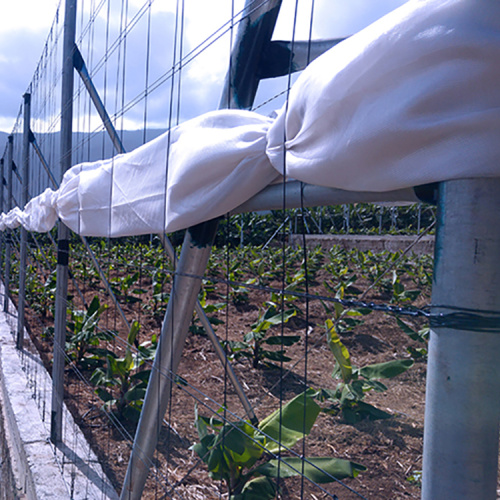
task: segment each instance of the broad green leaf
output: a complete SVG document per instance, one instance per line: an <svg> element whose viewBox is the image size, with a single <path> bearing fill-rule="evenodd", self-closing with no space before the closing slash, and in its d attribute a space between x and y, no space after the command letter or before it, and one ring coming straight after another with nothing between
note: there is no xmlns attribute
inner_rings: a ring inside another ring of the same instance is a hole
<svg viewBox="0 0 500 500"><path fill-rule="evenodd" d="M107 358L107 370L106 375L108 379L113 379L115 375L119 373L119 371L116 358L112 355L108 355Z"/></svg>
<svg viewBox="0 0 500 500"><path fill-rule="evenodd" d="M287 362L292 360L288 357L281 352L279 351L272 351L262 350L261 349L260 354L262 358L269 359L273 361L280 361Z"/></svg>
<svg viewBox="0 0 500 500"><path fill-rule="evenodd" d="M335 400L336 398L336 391L326 388L322 388L316 395L317 399L322 402L328 400Z"/></svg>
<svg viewBox="0 0 500 500"><path fill-rule="evenodd" d="M247 482L243 488L242 493L238 495L232 495L229 500L273 500L276 495L276 487L273 481L272 481L266 477L258 477Z"/></svg>
<svg viewBox="0 0 500 500"><path fill-rule="evenodd" d="M422 342L420 335L407 324L400 319L400 318L396 317L396 320L398 325L403 331L405 333L413 340Z"/></svg>
<svg viewBox="0 0 500 500"><path fill-rule="evenodd" d="M137 380L143 382L147 382L149 379L151 372L151 370L142 370L130 376L130 380Z"/></svg>
<svg viewBox="0 0 500 500"><path fill-rule="evenodd" d="M107 402L114 401L113 397L109 392L102 388L97 388L95 391L96 393L102 401Z"/></svg>
<svg viewBox="0 0 500 500"><path fill-rule="evenodd" d="M198 434L199 438L202 439L208 434L208 426L204 418L199 416L198 411L198 407L196 403L195 405L195 424Z"/></svg>
<svg viewBox="0 0 500 500"><path fill-rule="evenodd" d="M106 382L106 376L104 372L101 368L96 368L98 369L95 369L91 376L90 381L92 384L97 386L104 385Z"/></svg>
<svg viewBox="0 0 500 500"><path fill-rule="evenodd" d="M372 388L377 392L384 392L388 389L387 386L382 383L378 380L373 379L371 380L363 380L364 386L368 388Z"/></svg>
<svg viewBox="0 0 500 500"><path fill-rule="evenodd" d="M138 422L138 421L140 417L140 410L132 406L128 405L122 410L122 414L125 419L134 422Z"/></svg>
<svg viewBox="0 0 500 500"><path fill-rule="evenodd" d="M87 317L91 317L93 315L99 310L100 306L100 304L98 296L94 296L88 308L86 313Z"/></svg>
<svg viewBox="0 0 500 500"><path fill-rule="evenodd" d="M244 342L247 343L251 342L257 337L258 340L260 340L260 335L259 337L258 332L252 331L244 335Z"/></svg>
<svg viewBox="0 0 500 500"><path fill-rule="evenodd" d="M125 357L123 359L117 360L117 366L121 375L123 376L127 376L131 371L134 367L134 359L129 349L127 349Z"/></svg>
<svg viewBox="0 0 500 500"><path fill-rule="evenodd" d="M226 460L223 452L220 446L214 446L210 451L207 460L206 459L207 466L210 472L219 474L221 475L228 474L230 470Z"/></svg>
<svg viewBox="0 0 500 500"><path fill-rule="evenodd" d="M278 477L285 478L303 474L312 481L319 484L332 482L338 479L343 479L349 477L353 478L366 469L363 465L348 460L325 457L312 457L303 462L299 457L286 457L281 460L281 465L277 459L273 459L257 468L256 471L265 476L276 478Z"/></svg>
<svg viewBox="0 0 500 500"><path fill-rule="evenodd" d="M360 412L368 415L371 420L380 419L387 419L393 416L389 413L384 411L368 403L364 402L357 402L358 410Z"/></svg>
<svg viewBox="0 0 500 500"><path fill-rule="evenodd" d="M328 319L325 324L327 332L327 340L329 347L341 369L342 379L346 384L352 379L352 368L349 351L342 343L336 331L335 326L332 320Z"/></svg>
<svg viewBox="0 0 500 500"><path fill-rule="evenodd" d="M140 325L138 321L136 321L136 320L132 322L129 333L127 338L127 342L129 346L133 345L136 339L138 333L140 329Z"/></svg>
<svg viewBox="0 0 500 500"><path fill-rule="evenodd" d="M281 336L270 336L265 339L265 343L269 344L270 345L279 345L290 346L294 344L299 341L300 341L301 336L283 335Z"/></svg>
<svg viewBox="0 0 500 500"><path fill-rule="evenodd" d="M312 399L313 391L307 391L304 393L300 394L282 407L282 411L277 410L260 422L259 429L265 434L275 441L281 440L281 444L287 447L291 447L309 433L320 411L320 406ZM267 439L266 448L270 453L277 453L280 449L280 445L276 442Z"/></svg>
<svg viewBox="0 0 500 500"><path fill-rule="evenodd" d="M369 380L384 378L392 378L406 371L412 366L414 361L411 359L404 359L402 360L395 360L383 363L368 365L359 369L360 375Z"/></svg>
<svg viewBox="0 0 500 500"><path fill-rule="evenodd" d="M145 396L146 390L146 388L142 388L136 386L126 392L124 396L125 400L130 401L143 401Z"/></svg>
<svg viewBox="0 0 500 500"><path fill-rule="evenodd" d="M361 400L365 395L365 384L363 380L355 380L350 384L344 387L348 388L355 400ZM353 398L348 398L351 399Z"/></svg>
<svg viewBox="0 0 500 500"><path fill-rule="evenodd" d="M255 430L251 425L246 422L239 422L234 426L226 425L217 438L215 446L223 447L224 451L228 453L231 458L230 463L247 468L252 467L265 451L254 439Z"/></svg>

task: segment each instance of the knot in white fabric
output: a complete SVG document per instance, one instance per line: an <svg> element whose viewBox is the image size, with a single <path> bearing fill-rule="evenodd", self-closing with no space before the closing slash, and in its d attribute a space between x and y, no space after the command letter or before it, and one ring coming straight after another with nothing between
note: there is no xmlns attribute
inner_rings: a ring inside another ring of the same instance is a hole
<svg viewBox="0 0 500 500"><path fill-rule="evenodd" d="M310 64L291 89L287 110L281 110L275 123L269 130L267 153L274 167L282 173L309 183L355 191L386 191L457 178L500 176L500 144L498 140L500 121L500 2L465 0L412 0L333 48Z"/></svg>

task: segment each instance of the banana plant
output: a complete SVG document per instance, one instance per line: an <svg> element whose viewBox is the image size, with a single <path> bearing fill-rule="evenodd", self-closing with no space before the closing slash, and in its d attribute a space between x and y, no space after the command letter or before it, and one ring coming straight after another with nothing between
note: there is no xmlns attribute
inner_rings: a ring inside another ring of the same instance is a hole
<svg viewBox="0 0 500 500"><path fill-rule="evenodd" d="M263 362L269 366L274 366L271 362L275 361L280 362L286 362L292 360L284 354L284 347L292 345L300 341L300 336L296 335L268 335L270 328L288 322L290 318L296 315L296 310L292 309L281 312L275 303L269 301L264 304L266 308L260 315L258 320L252 326L252 330L244 335L243 341L231 341L227 342L227 347L231 352L230 357L237 359L243 357L251 358L253 368L259 368ZM270 350L265 346L281 346L281 350Z"/></svg>
<svg viewBox="0 0 500 500"><path fill-rule="evenodd" d="M323 401L329 401L332 405L324 411L335 415L341 413L344 420L348 423L355 423L365 418L376 419L390 418L390 414L379 409L363 400L368 391L384 392L388 389L380 380L394 377L408 370L413 364L413 359L400 359L382 363L366 365L362 367L357 367L352 364L349 351L341 341L333 321L329 319L326 323L327 343L336 361L336 365L331 377L338 382L335 390L327 389L321 389L318 393L318 400Z"/></svg>
<svg viewBox="0 0 500 500"><path fill-rule="evenodd" d="M302 439L309 434L320 412L320 407L314 400L315 392L310 389L296 397L262 420L256 427L245 421L226 423L215 417L211 418L200 416L195 409L195 422L200 442L191 447L208 467L209 474L212 479L223 481L226 485L230 500L270 500L275 498L278 491L276 479L283 479L301 474L317 483L325 483L348 477L355 477L366 468L360 464L346 460L328 457L312 457L305 459L295 456L284 456L286 452Z"/></svg>
<svg viewBox="0 0 500 500"><path fill-rule="evenodd" d="M66 350L73 362L84 368L88 368L94 364L102 353L99 349L99 344L101 340L108 341L112 339L113 335L110 331L99 329L98 324L102 314L108 307L106 304L101 305L98 296L95 296L86 310L77 310L71 311L71 319L68 323L67 328Z"/></svg>
<svg viewBox="0 0 500 500"><path fill-rule="evenodd" d="M137 352L133 353L130 347L136 343L136 338L141 325L135 320L131 326L127 339L127 344L125 356L118 359L114 353L108 353L107 358L106 369L98 368L93 372L90 380L96 387L96 393L104 403L103 409L114 412L119 419L137 422L139 418L151 370L139 370L145 361L153 359L156 348L156 338L151 342L146 342L139 345Z"/></svg>

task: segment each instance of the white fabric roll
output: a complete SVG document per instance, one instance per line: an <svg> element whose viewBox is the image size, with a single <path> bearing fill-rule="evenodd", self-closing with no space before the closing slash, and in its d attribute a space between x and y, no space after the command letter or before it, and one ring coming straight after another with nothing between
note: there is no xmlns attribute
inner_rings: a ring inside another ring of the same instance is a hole
<svg viewBox="0 0 500 500"><path fill-rule="evenodd" d="M174 231L222 215L252 196L279 177L265 155L266 133L273 120L254 113L234 109L209 113L184 123L130 153L119 155L112 159L74 166L65 174L55 200L55 209L63 223L79 234L87 236L106 236L113 237Z"/></svg>
<svg viewBox="0 0 500 500"><path fill-rule="evenodd" d="M385 191L458 178L500 176L500 2L487 0L412 0L313 61L296 82L291 90L287 113L283 108L269 131L267 153L276 169L283 173L285 163L287 175L309 183L356 191ZM283 157L286 148L286 164Z"/></svg>
<svg viewBox="0 0 500 500"><path fill-rule="evenodd" d="M57 216L74 231L83 235L113 237L174 231L217 217L240 205L282 175L313 184L354 191L387 191L456 178L500 176L500 2L493 0L412 0L318 58L304 71L291 90L288 105L281 110L275 120L247 111L216 111L187 122L132 152L109 160L78 165L67 171L58 192L47 191L29 203L23 213L19 208L0 217L0 229L21 224L29 230L46 231L54 224Z"/></svg>

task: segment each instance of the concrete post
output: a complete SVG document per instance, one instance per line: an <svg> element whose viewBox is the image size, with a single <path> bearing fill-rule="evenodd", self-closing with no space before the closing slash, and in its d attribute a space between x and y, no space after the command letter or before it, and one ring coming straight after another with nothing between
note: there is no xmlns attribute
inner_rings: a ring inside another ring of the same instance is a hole
<svg viewBox="0 0 500 500"><path fill-rule="evenodd" d="M4 175L5 177L4 168L5 159L3 156L0 160L0 213L4 212L5 207L4 206ZM0 278L3 279L4 275L4 259L3 254L5 243L5 236L3 231L0 237Z"/></svg>
<svg viewBox="0 0 500 500"><path fill-rule="evenodd" d="M18 309L18 315L16 347L22 351L24 339L25 316L26 286L27 260L27 232L25 228L21 226L20 235L20 253L19 276ZM28 202L29 194L29 159L30 137L31 98L30 93L26 93L23 97L24 102L23 117L23 137L22 160L22 177L21 206L24 207Z"/></svg>
<svg viewBox="0 0 500 500"><path fill-rule="evenodd" d="M9 293L10 279L11 263L12 241L12 230L8 228L5 232L6 237L5 238L6 249L5 254L5 275L4 284L5 288L4 305L4 312L9 312L9 299L10 295ZM12 193L13 154L13 135L8 136L7 153L7 196L6 213L13 208Z"/></svg>
<svg viewBox="0 0 500 500"><path fill-rule="evenodd" d="M51 418L51 441L56 444L62 440L62 410L64 386L64 355L66 332L69 246L69 229L59 222L56 292L54 346L52 378L53 382ZM72 156L73 86L74 80L73 58L76 23L76 0L66 0L65 5L64 35L63 42L63 60L61 98L61 172L60 179L71 166Z"/></svg>
<svg viewBox="0 0 500 500"><path fill-rule="evenodd" d="M442 183L440 189L432 303L441 306L437 311L443 315L432 320L428 365L424 441L422 499L427 500L493 500L497 498L496 491L498 469L500 402L500 322L498 318L500 309L500 178L459 180Z"/></svg>

